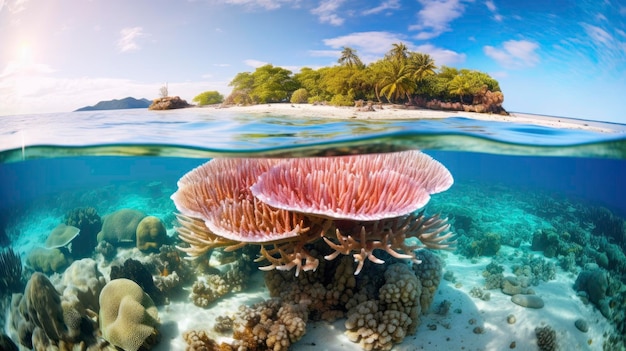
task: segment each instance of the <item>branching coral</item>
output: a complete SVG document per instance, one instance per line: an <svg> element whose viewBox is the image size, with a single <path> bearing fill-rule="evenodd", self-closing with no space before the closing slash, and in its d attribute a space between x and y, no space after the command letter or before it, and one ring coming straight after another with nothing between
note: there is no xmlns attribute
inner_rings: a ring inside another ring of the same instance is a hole
<svg viewBox="0 0 626 351"><path fill-rule="evenodd" d="M296 267L296 273L315 270L320 263L305 247L321 237L336 251L325 258L331 260L342 254L351 254L360 263L355 275L360 272L366 260L378 263L384 262L374 255L374 250L382 250L397 258L417 260L412 252L419 245L406 245L405 238L417 238L425 247L442 249L454 244L446 219L425 217L423 212L414 213L428 202L430 195L448 189L454 181L446 168L428 156L418 151L406 151L397 153L318 158L271 159L215 159L189 172L178 183L178 191L171 196L178 210L179 236L186 244L178 248L196 258L216 247L225 247L228 252L251 243L261 245L261 257L270 263L264 269L289 270Z"/></svg>
<svg viewBox="0 0 626 351"><path fill-rule="evenodd" d="M194 304L197 306L206 308L213 302L219 298L230 292L231 286L223 278L216 274L212 274L199 278L192 286L192 292L190 297Z"/></svg>
<svg viewBox="0 0 626 351"><path fill-rule="evenodd" d="M251 307L241 306L235 316L233 323L233 341L232 345L234 349L257 350L272 350L277 351L288 350L290 346L301 338L304 334L306 330L306 323L308 319L308 311L306 305L285 303L278 299L272 299L256 304Z"/></svg>

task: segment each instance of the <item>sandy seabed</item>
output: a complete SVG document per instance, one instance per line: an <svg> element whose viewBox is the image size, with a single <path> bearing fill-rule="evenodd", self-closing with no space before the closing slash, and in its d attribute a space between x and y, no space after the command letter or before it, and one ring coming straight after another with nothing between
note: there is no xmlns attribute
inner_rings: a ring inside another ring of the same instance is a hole
<svg viewBox="0 0 626 351"><path fill-rule="evenodd" d="M276 103L274 104L263 104L247 106L240 106L220 107L236 112L258 114L289 115L295 117L314 117L344 119L371 119L384 120L423 119L440 119L454 117L462 117L479 120L495 122L507 122L523 124L537 125L551 128L584 130L602 133L626 133L626 125L568 118L519 113L512 113L508 116L494 114L454 111L443 111L414 108L407 108L401 105L383 105L382 109L376 106L374 111L359 111L353 107L340 107L324 105Z"/></svg>
<svg viewBox="0 0 626 351"><path fill-rule="evenodd" d="M454 253L446 253L444 270L454 272L455 282L442 280L428 313L421 317L421 323L414 335L407 336L402 343L395 345L392 350L396 351L439 350L477 351L494 350L538 351L535 328L550 325L555 331L559 350L602 350L604 335L612 330L611 324L592 305L583 303L571 287L574 283L575 277L558 269L556 279L532 287L545 302L545 307L538 309L522 307L511 302L511 297L496 290L491 290L491 297L487 302L470 296L471 288L485 284L482 272L491 259L482 257L475 263ZM216 316L232 315L240 304L251 305L270 297L263 280L263 273L259 271L252 275L249 288L242 292L230 294L206 310L198 307L189 302L175 302L159 309L162 337L161 343L155 347L154 351L184 350L186 346L181 334L189 330L204 330L219 341L230 341L212 330ZM307 322L306 335L291 346L292 350L362 351L361 346L350 341L345 334L344 318L333 322ZM575 321L581 317L589 323L589 332L583 333L576 328ZM436 314L438 307L445 299L450 303L449 312L444 315ZM502 247L503 255L512 254L516 249L508 247ZM515 323L506 322L509 315L515 316Z"/></svg>

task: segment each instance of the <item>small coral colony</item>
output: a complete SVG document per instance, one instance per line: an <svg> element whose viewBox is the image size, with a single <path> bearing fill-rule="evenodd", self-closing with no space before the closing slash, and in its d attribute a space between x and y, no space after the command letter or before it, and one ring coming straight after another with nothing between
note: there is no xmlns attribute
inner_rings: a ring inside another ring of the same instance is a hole
<svg viewBox="0 0 626 351"><path fill-rule="evenodd" d="M347 338L368 350L388 350L416 331L422 314L428 310L441 278L441 262L437 256L422 248L450 249L455 243L446 219L425 214L423 210L431 195L447 190L454 181L447 168L426 154L414 150L393 153L286 159L243 158L216 158L190 171L179 180L177 191L171 196L177 210L177 237L168 236L162 220L137 210L123 209L107 215L102 221L93 208L75 209L49 236L44 247L34 250L27 259L28 267L36 270L24 287L19 285L20 268L14 283L10 319L11 338L24 347L39 350L103 349L146 350L160 343L158 307L176 299L190 299L197 306L207 308L225 294L243 289L254 267L261 268L271 298L251 306L243 305L231 313L207 322L207 329L185 331L183 335L189 350L286 350L304 335L307 321L344 319Z"/></svg>

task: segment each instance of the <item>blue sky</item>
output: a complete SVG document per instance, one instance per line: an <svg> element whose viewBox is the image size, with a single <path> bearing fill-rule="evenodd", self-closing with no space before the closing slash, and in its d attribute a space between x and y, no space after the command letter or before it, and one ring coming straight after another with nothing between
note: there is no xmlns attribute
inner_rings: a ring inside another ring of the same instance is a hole
<svg viewBox="0 0 626 351"><path fill-rule="evenodd" d="M381 58L394 43L403 42L412 50L432 54L437 64L484 71L498 79L505 96L504 107L511 111L564 116L626 123L626 2L614 0L599 1L419 0L203 0L179 1L156 0L0 0L0 115L69 111L104 100L129 96L152 99L158 96L160 87L167 83L171 95L178 95L190 101L198 92L217 90L226 95L231 91L228 85L234 75L268 63L296 72L302 67L318 68L335 64L343 46L353 47L365 63Z"/></svg>

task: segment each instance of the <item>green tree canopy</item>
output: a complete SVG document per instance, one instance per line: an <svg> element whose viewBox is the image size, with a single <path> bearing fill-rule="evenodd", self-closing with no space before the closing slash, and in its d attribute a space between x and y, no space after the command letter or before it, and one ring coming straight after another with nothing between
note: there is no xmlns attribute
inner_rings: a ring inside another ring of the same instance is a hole
<svg viewBox="0 0 626 351"><path fill-rule="evenodd" d="M223 103L224 99L223 95L216 91L206 91L202 93L201 93L195 97L194 97L192 101L197 103L200 106L216 104Z"/></svg>
<svg viewBox="0 0 626 351"><path fill-rule="evenodd" d="M473 103L488 91L499 92L500 88L497 81L486 73L474 70L462 69L446 66L437 67L434 59L429 54L410 51L404 43L394 43L385 57L365 66L352 48L344 47L338 65L316 69L305 67L295 74L286 69L269 64L258 68L253 72L245 72L237 74L229 85L233 87L231 95L226 99L227 103L262 103L290 101L296 90L301 89L292 101L303 101L307 96L309 102L324 101L343 105L347 105L358 99L397 102L412 102L437 99L438 101Z"/></svg>

